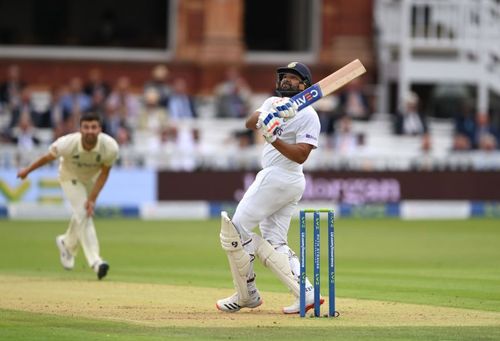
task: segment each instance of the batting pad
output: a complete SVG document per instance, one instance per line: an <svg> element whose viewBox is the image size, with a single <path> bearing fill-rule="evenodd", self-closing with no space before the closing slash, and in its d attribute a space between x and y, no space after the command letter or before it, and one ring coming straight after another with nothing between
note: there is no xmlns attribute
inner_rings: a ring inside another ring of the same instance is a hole
<svg viewBox="0 0 500 341"><path fill-rule="evenodd" d="M270 243L265 240L259 235L255 234L253 237L256 247L256 255L266 267L270 268L273 273L287 286L296 297L299 297L300 293L299 284L293 275L290 266L289 260L287 255L276 251Z"/></svg>
<svg viewBox="0 0 500 341"><path fill-rule="evenodd" d="M239 299L239 305L243 306L249 299L249 295L247 285L247 278L251 268L251 256L243 249L241 239L236 229L225 211L221 211L221 228L220 237L221 245L227 255L236 291L237 291Z"/></svg>

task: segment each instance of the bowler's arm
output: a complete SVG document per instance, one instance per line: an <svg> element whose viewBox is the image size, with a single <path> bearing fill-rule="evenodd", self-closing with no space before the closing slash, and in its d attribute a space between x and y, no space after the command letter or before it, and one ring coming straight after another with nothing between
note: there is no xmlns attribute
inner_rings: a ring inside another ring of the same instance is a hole
<svg viewBox="0 0 500 341"><path fill-rule="evenodd" d="M52 155L51 153L47 153L35 161L27 167L20 169L17 174L17 178L24 179L33 171L56 159L56 156Z"/></svg>

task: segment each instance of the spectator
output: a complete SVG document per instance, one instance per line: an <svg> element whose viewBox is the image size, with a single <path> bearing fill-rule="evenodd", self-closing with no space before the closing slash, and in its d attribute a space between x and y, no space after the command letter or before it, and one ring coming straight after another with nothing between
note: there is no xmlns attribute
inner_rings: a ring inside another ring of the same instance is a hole
<svg viewBox="0 0 500 341"><path fill-rule="evenodd" d="M133 129L127 124L126 120L121 118L114 112L108 109L105 116L103 120L103 132L111 136L116 140L118 140L118 135L123 133L123 129L130 133Z"/></svg>
<svg viewBox="0 0 500 341"><path fill-rule="evenodd" d="M32 150L36 146L40 145L40 140L36 136L31 117L28 113L21 114L21 116L16 127L13 128L11 138L11 142L19 147L21 150L26 151Z"/></svg>
<svg viewBox="0 0 500 341"><path fill-rule="evenodd" d="M488 114L484 113L479 113L476 117L476 129L474 137L474 144L478 149L485 150L490 150L493 145L495 146L496 149L497 144L496 137L497 133L492 125L490 124L490 120Z"/></svg>
<svg viewBox="0 0 500 341"><path fill-rule="evenodd" d="M191 119L196 118L197 114L195 106L194 101L188 93L186 80L182 78L176 78L173 82L173 92L172 92L168 102L168 108L169 116L172 120Z"/></svg>
<svg viewBox="0 0 500 341"><path fill-rule="evenodd" d="M244 170L255 170L260 168L261 164L258 156L261 152L261 148L255 148L256 131L248 129L238 130L233 132L231 137L227 142L224 148L225 155L227 156L227 160L224 166L229 169ZM259 133L258 137L262 137Z"/></svg>
<svg viewBox="0 0 500 341"><path fill-rule="evenodd" d="M358 77L347 84L344 91L341 92L339 96L339 105L341 113L347 115L353 119L358 120L369 120L372 114L369 103L368 97L364 90L361 82Z"/></svg>
<svg viewBox="0 0 500 341"><path fill-rule="evenodd" d="M254 141L255 137L254 135L254 131L253 131L249 129L244 129L246 130L241 130L235 131L232 136L236 139L237 143L236 143L239 149L244 149L253 146L255 142Z"/></svg>
<svg viewBox="0 0 500 341"><path fill-rule="evenodd" d="M132 144L132 134L131 130L128 126L122 125L120 125L116 133L116 139L117 143L121 146L129 145Z"/></svg>
<svg viewBox="0 0 500 341"><path fill-rule="evenodd" d="M483 133L485 134L481 134L478 142L478 146L480 150L485 151L493 151L497 149L497 142L495 138L495 136L490 133Z"/></svg>
<svg viewBox="0 0 500 341"><path fill-rule="evenodd" d="M326 135L330 140L333 136L335 131L336 120L340 118L337 110L338 108L338 97L334 95L329 95L324 97L318 101L313 104L313 106L316 110L319 116L321 125L321 133Z"/></svg>
<svg viewBox="0 0 500 341"><path fill-rule="evenodd" d="M169 155L171 154L171 150L175 144L175 140L177 136L177 128L168 126L161 130L159 134L146 134L141 140L141 145L137 146L145 151L142 154L144 158L143 163L146 168L157 169L166 169L169 164Z"/></svg>
<svg viewBox="0 0 500 341"><path fill-rule="evenodd" d="M500 145L500 108L495 108L490 111L490 116L491 118L490 123L492 128L495 133L497 141L497 145Z"/></svg>
<svg viewBox="0 0 500 341"><path fill-rule="evenodd" d="M430 153L432 150L432 142L430 134L427 133L422 136L421 145L421 151L424 153Z"/></svg>
<svg viewBox="0 0 500 341"><path fill-rule="evenodd" d="M431 171L437 169L436 163L436 159L432 147L431 135L427 133L422 136L420 151L421 151L417 156L412 159L411 169L419 171Z"/></svg>
<svg viewBox="0 0 500 341"><path fill-rule="evenodd" d="M105 117L106 111L107 110L106 97L105 93L102 91L96 91L92 93L91 98L91 103L89 108L88 111L93 112L97 114L101 117Z"/></svg>
<svg viewBox="0 0 500 341"><path fill-rule="evenodd" d="M16 106L12 108L12 110L9 124L5 132L7 135L11 135L13 127L17 127L22 116L28 116L33 123L39 117L33 105L31 96L32 94L30 88L26 87L22 89L22 90Z"/></svg>
<svg viewBox="0 0 500 341"><path fill-rule="evenodd" d="M89 72L87 81L84 87L84 92L92 99L98 92L100 97L107 98L109 95L111 90L109 84L102 79L102 74L100 68L92 68Z"/></svg>
<svg viewBox="0 0 500 341"><path fill-rule="evenodd" d="M152 71L152 79L145 83L144 90L144 95L149 91L147 90L154 89L158 93L159 97L159 104L163 106L167 106L168 99L172 91L170 86L168 83L169 70L165 65L161 64L154 67Z"/></svg>
<svg viewBox="0 0 500 341"><path fill-rule="evenodd" d="M5 106L9 111L16 107L20 104L22 90L26 87L26 83L21 79L20 74L20 69L17 65L13 64L7 68L6 77L5 81L0 84L0 108Z"/></svg>
<svg viewBox="0 0 500 341"><path fill-rule="evenodd" d="M457 144L458 150L463 150L462 147L466 147L466 145L470 145L468 149L473 149L477 147L475 143L476 141L476 121L475 114L472 107L470 100L465 99L462 104L462 110L454 117L455 123L455 137ZM466 138L468 142L463 141Z"/></svg>
<svg viewBox="0 0 500 341"><path fill-rule="evenodd" d="M223 118L241 118L246 117L249 109L249 105L251 94L251 90L243 77L241 77L238 71L235 67L230 67L226 72L226 77L224 81L218 85L215 90L216 104L216 116Z"/></svg>
<svg viewBox="0 0 500 341"><path fill-rule="evenodd" d="M73 131L72 127L70 128L67 123L68 119L69 112L65 112L63 108L62 102L62 98L66 91L64 86L61 87L55 86L51 88L50 97L49 107L48 105L47 113L50 118L50 124L52 128L53 132L53 138L54 140Z"/></svg>
<svg viewBox="0 0 500 341"><path fill-rule="evenodd" d="M333 144L335 149L342 155L351 155L355 153L358 147L360 142L365 143L362 137L360 141L360 137L352 131L352 121L350 117L346 115L339 119L337 123L338 127L337 128L338 132L333 136L334 142Z"/></svg>
<svg viewBox="0 0 500 341"><path fill-rule="evenodd" d="M201 159L201 151L199 130L188 126L182 125L178 127L175 142L176 152L171 155L170 162L170 168L175 171L194 171L199 168L200 164L199 160Z"/></svg>
<svg viewBox="0 0 500 341"><path fill-rule="evenodd" d="M4 133L11 134L14 127L18 126L22 116L29 116L31 122L34 126L42 128L46 128L50 127L50 115L48 111L41 111L36 109L33 103L32 98L32 93L30 88L26 87L21 91L21 95L20 102L16 107L12 109L9 125Z"/></svg>
<svg viewBox="0 0 500 341"><path fill-rule="evenodd" d="M500 166L500 152L498 152L498 146L496 138L490 132L486 132L481 134L478 140L478 150L470 156L474 169L477 170L487 171L498 170Z"/></svg>
<svg viewBox="0 0 500 341"><path fill-rule="evenodd" d="M465 135L461 133L455 133L453 137L452 148L452 150L457 152L470 151L472 148L471 140Z"/></svg>
<svg viewBox="0 0 500 341"><path fill-rule="evenodd" d="M114 89L107 100L106 107L106 113L104 120L103 130L112 137L116 137L119 129L124 128L128 129L136 127L137 121L139 114L140 104L136 96L131 91L129 78L125 76L120 76L117 81Z"/></svg>
<svg viewBox="0 0 500 341"><path fill-rule="evenodd" d="M65 118L65 123L68 124L68 129L71 131L77 131L81 114L87 112L91 105L91 101L89 96L83 92L83 86L81 78L77 77L74 77L70 80L68 88L68 92L63 95L61 99L61 103L63 111L63 115Z"/></svg>
<svg viewBox="0 0 500 341"><path fill-rule="evenodd" d="M137 127L140 130L155 132L159 133L162 129L166 127L168 116L166 108L160 104L160 95L156 88L151 87L147 89L144 94L144 102L140 110Z"/></svg>
<svg viewBox="0 0 500 341"><path fill-rule="evenodd" d="M413 92L409 92L404 98L402 108L397 113L395 117L394 124L394 130L397 135L423 135L427 133L428 129L426 120L424 116L419 109L419 99L417 94Z"/></svg>
<svg viewBox="0 0 500 341"><path fill-rule="evenodd" d="M193 145L192 134L190 137L185 127L174 125L168 125L160 129L159 134L149 134L144 140L148 152L145 156L145 165L148 167L165 169L184 170L184 162L185 156L192 159L196 157L193 154ZM186 147L186 151L182 149Z"/></svg>

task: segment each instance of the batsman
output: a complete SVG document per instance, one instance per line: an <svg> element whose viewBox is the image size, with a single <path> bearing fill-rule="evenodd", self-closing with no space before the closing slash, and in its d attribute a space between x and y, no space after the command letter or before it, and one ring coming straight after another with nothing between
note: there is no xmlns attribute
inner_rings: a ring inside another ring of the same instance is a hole
<svg viewBox="0 0 500 341"><path fill-rule="evenodd" d="M227 254L236 292L232 296L218 300L216 305L219 310L227 312L236 312L243 308L255 308L261 305L263 301L256 284L256 275L253 268L253 262L256 257L277 276L282 283L290 290L294 297L293 303L281 310L286 314L299 314L299 279L300 267L299 260L295 253L288 245L288 234L290 222L305 189L305 178L303 172L303 164L308 158L312 150L318 147L320 123L317 113L310 105L298 111L298 105L289 98L312 86L312 76L308 66L298 62L291 62L287 66L278 68L276 72L276 96L268 97L257 110L247 117L246 128L259 131L267 141L262 154L262 169L239 203L231 220L226 212L221 212L221 228L220 237L222 248ZM306 311L314 307L314 288L306 278ZM260 235L253 232L257 225L260 230Z"/></svg>

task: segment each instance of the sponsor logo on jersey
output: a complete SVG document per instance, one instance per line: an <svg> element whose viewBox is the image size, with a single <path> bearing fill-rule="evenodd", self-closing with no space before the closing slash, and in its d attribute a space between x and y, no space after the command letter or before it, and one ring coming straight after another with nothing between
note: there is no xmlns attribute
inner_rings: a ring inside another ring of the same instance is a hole
<svg viewBox="0 0 500 341"><path fill-rule="evenodd" d="M83 168L95 168L99 167L99 164L93 163L83 162L79 162L75 164L78 166L76 167Z"/></svg>
<svg viewBox="0 0 500 341"><path fill-rule="evenodd" d="M306 138L314 140L317 140L317 138L309 134L304 135L306 136Z"/></svg>

